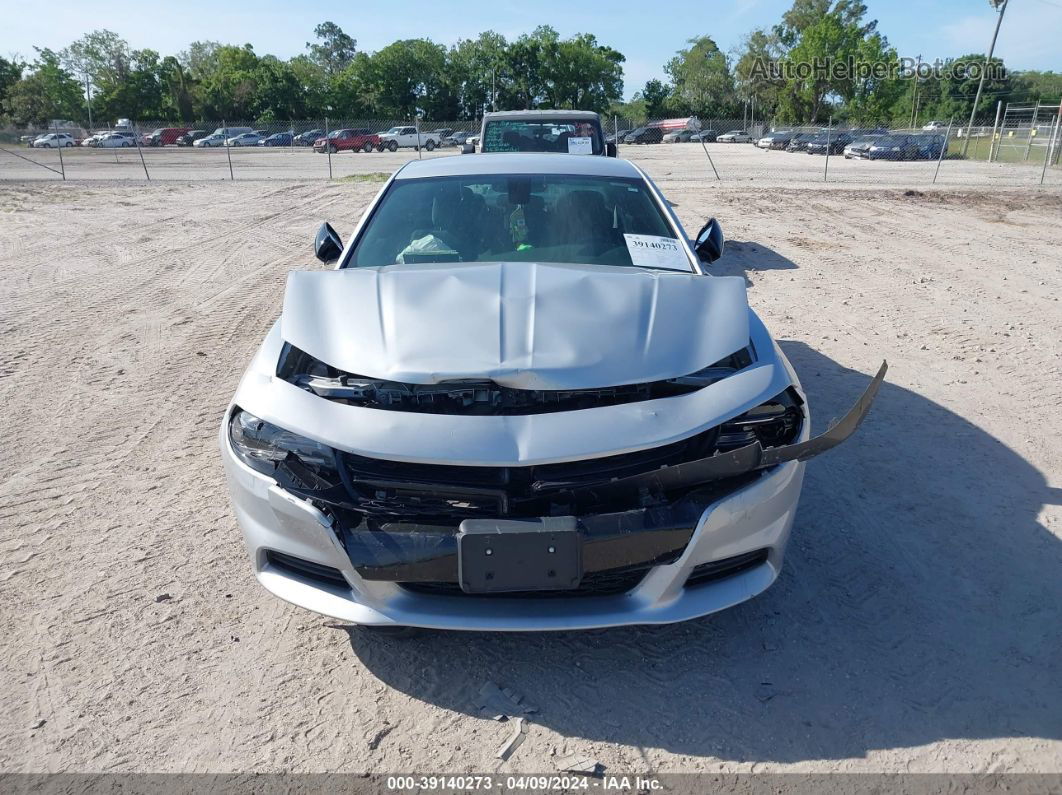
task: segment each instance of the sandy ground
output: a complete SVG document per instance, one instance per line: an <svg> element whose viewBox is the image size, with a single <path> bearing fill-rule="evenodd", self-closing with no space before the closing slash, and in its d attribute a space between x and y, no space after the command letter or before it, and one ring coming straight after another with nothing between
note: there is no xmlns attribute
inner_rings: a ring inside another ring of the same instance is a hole
<svg viewBox="0 0 1062 795"><path fill-rule="evenodd" d="M747 144L622 145L619 156L635 160L655 174L676 181L700 182L710 180L747 185L820 186L825 182L831 185L908 187L931 185L937 168L936 161L882 162L858 161L832 156L827 167L824 157L778 151L764 151ZM68 180L96 179L146 181L145 169L153 181L188 180L326 180L329 175L329 158L305 148L264 148L201 149L171 147L142 149L143 161L137 149L99 150L81 147L63 150L63 164ZM1038 189L1043 169L1041 163L992 163L952 160L941 163L937 185L970 188L1020 187ZM59 151L8 147L9 152L0 151L0 180L61 180ZM378 172L391 172L418 154L408 149L392 153L338 153L330 158L333 178ZM1051 167L1044 176L1044 185L1062 188L1062 167ZM424 157L458 156L455 147L420 155ZM15 156L15 153L56 170L51 171Z"/></svg>
<svg viewBox="0 0 1062 795"><path fill-rule="evenodd" d="M1062 273L1062 197L1056 192L915 192L861 188L783 188L695 181L678 163L648 163L689 229L716 214L731 242L716 272L746 275L751 299L802 375L820 429L858 394L883 357L892 368L869 419L851 442L810 464L786 568L768 593L728 612L682 625L573 634L376 636L286 605L256 585L226 500L216 446L218 421L243 369L280 307L285 273L311 264L311 236L323 218L346 234L378 185L309 182L0 183L0 429L6 466L0 480L0 769L7 771L550 771L554 755L585 751L615 773L682 771L1062 771ZM527 740L507 763L493 755L512 729L477 714L473 696L488 679L512 689L536 707Z"/></svg>

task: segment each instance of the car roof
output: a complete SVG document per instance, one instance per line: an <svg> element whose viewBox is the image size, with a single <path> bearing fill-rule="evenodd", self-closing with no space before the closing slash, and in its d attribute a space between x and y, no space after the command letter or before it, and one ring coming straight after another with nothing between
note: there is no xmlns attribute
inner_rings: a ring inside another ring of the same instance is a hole
<svg viewBox="0 0 1062 795"><path fill-rule="evenodd" d="M527 120L542 119L547 120L551 119L582 120L599 120L599 114L595 112L582 110L569 110L559 109L555 110L545 109L538 109L534 110L522 110L491 112L486 113L483 118L484 122L492 120Z"/></svg>
<svg viewBox="0 0 1062 795"><path fill-rule="evenodd" d="M512 174L561 174L579 176L591 176L637 178L642 176L631 162L619 158L555 153L486 153L482 154L470 154L411 161L398 171L395 178L399 180L446 176L500 175Z"/></svg>

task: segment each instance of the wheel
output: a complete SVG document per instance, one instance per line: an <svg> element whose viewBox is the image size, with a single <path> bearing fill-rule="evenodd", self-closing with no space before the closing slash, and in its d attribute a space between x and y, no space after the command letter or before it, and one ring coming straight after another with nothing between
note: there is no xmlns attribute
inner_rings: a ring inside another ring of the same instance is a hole
<svg viewBox="0 0 1062 795"><path fill-rule="evenodd" d="M380 144L375 147L375 151L378 153L382 153L384 150L384 148L382 144Z"/></svg>
<svg viewBox="0 0 1062 795"><path fill-rule="evenodd" d="M398 147L397 142L392 140L387 143L387 148L391 153L397 151Z"/></svg>
<svg viewBox="0 0 1062 795"><path fill-rule="evenodd" d="M74 146L73 142L69 142L69 141L65 143L65 145L67 148L72 147Z"/></svg>
<svg viewBox="0 0 1062 795"><path fill-rule="evenodd" d="M373 151L373 145L369 142L365 142L360 150L365 153L369 153Z"/></svg>
<svg viewBox="0 0 1062 795"><path fill-rule="evenodd" d="M426 142L424 147L425 151L429 152L433 151L435 147L435 142L430 139Z"/></svg>
<svg viewBox="0 0 1062 795"><path fill-rule="evenodd" d="M337 149L335 145L330 143L327 148L329 153L334 155L337 151Z"/></svg>
<svg viewBox="0 0 1062 795"><path fill-rule="evenodd" d="M123 142L123 147L131 147L134 145L130 142L128 141L124 141L126 142Z"/></svg>

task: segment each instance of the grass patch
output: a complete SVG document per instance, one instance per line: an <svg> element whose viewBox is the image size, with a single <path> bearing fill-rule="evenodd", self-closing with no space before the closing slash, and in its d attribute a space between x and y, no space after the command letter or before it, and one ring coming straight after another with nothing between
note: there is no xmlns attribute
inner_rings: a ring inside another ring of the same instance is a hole
<svg viewBox="0 0 1062 795"><path fill-rule="evenodd" d="M371 173L349 175L336 179L335 182L356 183L381 183L387 181L391 175L383 172L369 172Z"/></svg>

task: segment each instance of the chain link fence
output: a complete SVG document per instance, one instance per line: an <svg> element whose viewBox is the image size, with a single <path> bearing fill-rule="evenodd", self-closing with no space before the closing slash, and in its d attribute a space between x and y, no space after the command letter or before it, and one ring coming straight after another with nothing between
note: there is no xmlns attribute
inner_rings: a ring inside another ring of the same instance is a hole
<svg viewBox="0 0 1062 795"><path fill-rule="evenodd" d="M819 183L915 187L934 183L969 187L1062 185L1062 134L1057 106L1038 105L1027 108L1009 108L968 128L957 120L935 122L916 129L859 127L840 123L823 126L784 126L753 118L691 118L639 120L607 115L602 118L606 140L616 144L620 156L637 162L653 177L676 181L755 182L771 185ZM251 180L382 179L410 159L455 155L479 130L479 120L426 121L322 118L265 122L221 119L192 125L140 120L126 124L88 128L56 122L49 129L0 129L0 179Z"/></svg>

